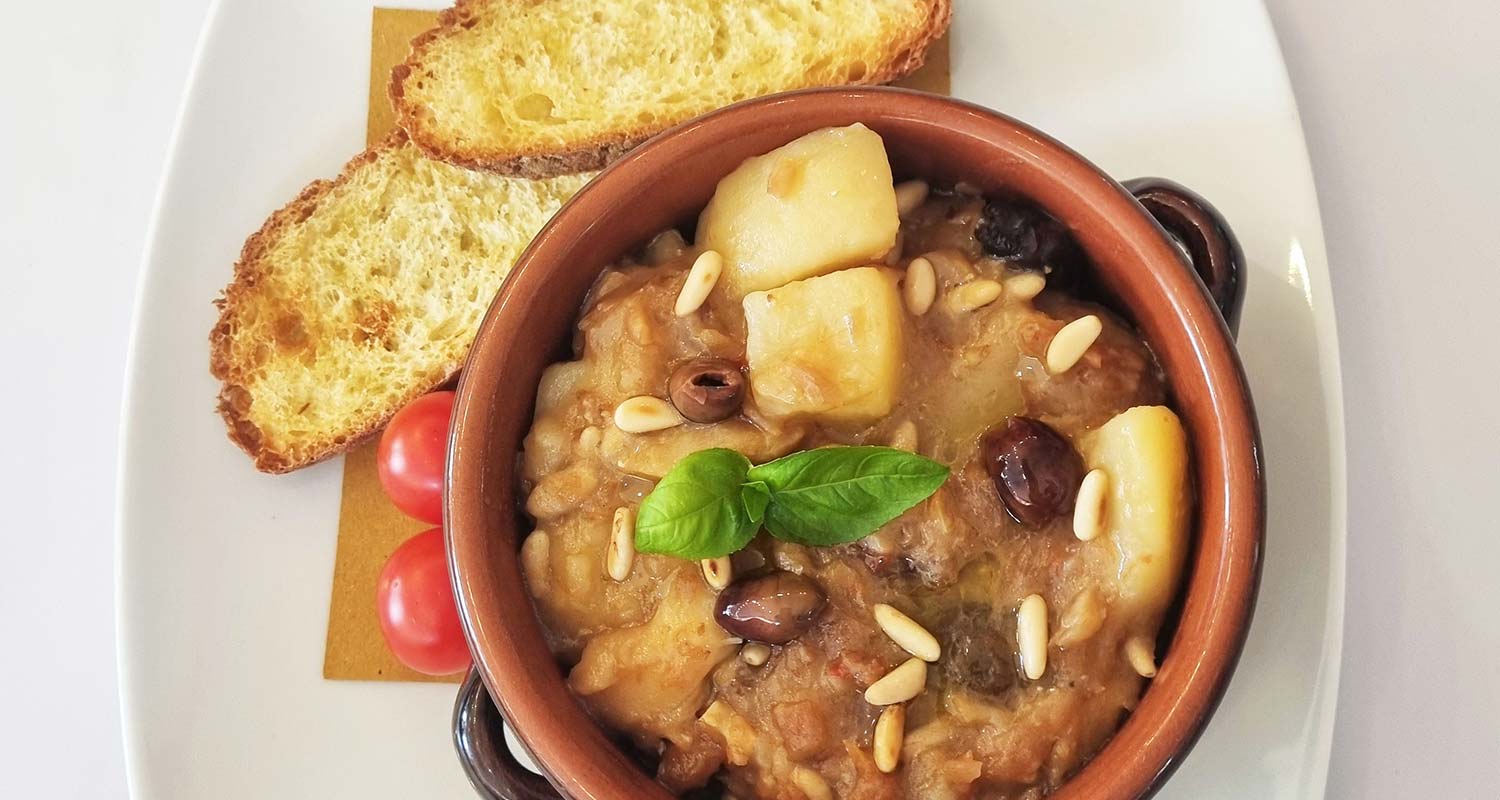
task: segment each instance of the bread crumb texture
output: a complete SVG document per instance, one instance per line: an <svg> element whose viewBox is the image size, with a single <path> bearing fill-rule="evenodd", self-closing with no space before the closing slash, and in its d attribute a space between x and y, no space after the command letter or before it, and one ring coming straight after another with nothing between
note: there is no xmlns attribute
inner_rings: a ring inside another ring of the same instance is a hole
<svg viewBox="0 0 1500 800"><path fill-rule="evenodd" d="M233 440L254 458L257 469L285 472L341 452L376 432L404 404L450 379L462 365L483 314L521 251L559 207L592 176L578 175L536 181L471 171L427 158L399 133L353 159L335 180L314 182L246 241L231 284L217 302L221 315L211 334L211 370L223 383L218 405Z"/></svg>
<svg viewBox="0 0 1500 800"><path fill-rule="evenodd" d="M438 27L415 40L410 58L392 72L391 94L400 123L425 150L450 161L516 174L546 175L568 170L596 169L655 132L715 108L760 95L812 86L884 83L920 67L926 47L946 30L951 12L948 0L736 0L648 0L608 2L577 0L462 0L441 16Z"/></svg>

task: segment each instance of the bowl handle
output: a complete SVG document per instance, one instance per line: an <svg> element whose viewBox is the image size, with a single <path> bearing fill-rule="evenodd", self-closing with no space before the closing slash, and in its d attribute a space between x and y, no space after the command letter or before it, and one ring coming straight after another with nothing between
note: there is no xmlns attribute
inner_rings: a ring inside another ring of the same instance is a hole
<svg viewBox="0 0 1500 800"><path fill-rule="evenodd" d="M472 668L458 692L453 715L453 736L457 754L465 772L479 795L487 800L561 800L561 796L545 779L522 766L511 752L504 738L501 713L491 698L478 672Z"/></svg>
<svg viewBox="0 0 1500 800"><path fill-rule="evenodd" d="M1245 265L1243 251L1224 217L1203 197L1174 182L1159 178L1140 178L1124 182L1125 187L1148 212L1174 237L1184 246L1192 267L1198 274L1232 334L1236 334L1245 292Z"/></svg>

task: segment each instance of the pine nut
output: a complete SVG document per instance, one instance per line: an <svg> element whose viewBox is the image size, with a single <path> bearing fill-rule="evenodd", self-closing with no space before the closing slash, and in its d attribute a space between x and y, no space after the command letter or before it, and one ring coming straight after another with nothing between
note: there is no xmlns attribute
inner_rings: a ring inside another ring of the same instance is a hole
<svg viewBox="0 0 1500 800"><path fill-rule="evenodd" d="M698 310L706 300L722 274L724 264L722 256L716 251L706 250L697 257L689 271L683 286L676 300L673 312L679 317L686 316Z"/></svg>
<svg viewBox="0 0 1500 800"><path fill-rule="evenodd" d="M1093 636L1102 627L1106 614L1106 610L1103 600L1096 590L1089 588L1077 593L1063 612L1059 620L1059 629L1054 635L1051 642L1054 646L1065 647L1084 642Z"/></svg>
<svg viewBox="0 0 1500 800"><path fill-rule="evenodd" d="M798 766L793 769L792 778L793 782L808 800L833 800L833 794L826 781L816 772L806 767Z"/></svg>
<svg viewBox="0 0 1500 800"><path fill-rule="evenodd" d="M973 311L988 305L1000 298L1003 292L1003 285L998 281L980 278L951 289L948 296L949 307L955 312L964 313Z"/></svg>
<svg viewBox="0 0 1500 800"><path fill-rule="evenodd" d="M929 186L925 180L910 180L898 184L894 187L898 216L904 218L923 204L929 193Z"/></svg>
<svg viewBox="0 0 1500 800"><path fill-rule="evenodd" d="M889 266L899 266L904 250L904 233L898 230L894 239L894 243L883 259L884 263Z"/></svg>
<svg viewBox="0 0 1500 800"><path fill-rule="evenodd" d="M715 558L704 559L699 562L704 578L713 589L723 591L732 581L733 570L731 560L727 555Z"/></svg>
<svg viewBox="0 0 1500 800"><path fill-rule="evenodd" d="M634 512L630 507L622 506L614 512L610 539L606 555L606 570L610 578L617 582L624 582L630 575L636 555L636 549L634 539Z"/></svg>
<svg viewBox="0 0 1500 800"><path fill-rule="evenodd" d="M909 653L927 662L936 662L940 656L940 644L932 634L908 616L890 605L881 603L873 605L873 612L876 622L889 638Z"/></svg>
<svg viewBox="0 0 1500 800"><path fill-rule="evenodd" d="M643 433L661 430L681 425L684 421L672 405L663 399L652 396L636 396L628 399L619 404L614 411L614 421L617 428L628 433Z"/></svg>
<svg viewBox="0 0 1500 800"><path fill-rule="evenodd" d="M914 698L924 690L927 674L927 666L925 661L914 657L904 662L870 685L863 694L866 702L872 705L883 706L901 703Z"/></svg>
<svg viewBox="0 0 1500 800"><path fill-rule="evenodd" d="M1017 612L1017 637L1023 670L1028 680L1038 680L1045 672L1047 664L1048 633L1047 604L1040 595L1031 594L1022 601Z"/></svg>
<svg viewBox="0 0 1500 800"><path fill-rule="evenodd" d="M772 651L768 645L761 643L750 643L745 645L741 650L740 655L745 664L756 667L764 665L768 660Z"/></svg>
<svg viewBox="0 0 1500 800"><path fill-rule="evenodd" d="M1073 531L1078 539L1086 542L1097 538L1102 532L1104 526L1106 497L1109 490L1109 475L1101 469L1093 469L1084 476L1076 497L1073 521Z"/></svg>
<svg viewBox="0 0 1500 800"><path fill-rule="evenodd" d="M872 753L876 766L881 772L888 773L894 772L898 765L904 738L905 707L901 705L891 705L883 709L877 721L873 734Z"/></svg>
<svg viewBox="0 0 1500 800"><path fill-rule="evenodd" d="M902 290L905 303L909 311L915 316L921 316L929 310L936 296L936 276L931 262L926 257L916 257L908 264Z"/></svg>
<svg viewBox="0 0 1500 800"><path fill-rule="evenodd" d="M1125 643L1124 649L1127 659L1134 670L1142 677L1151 678L1155 676L1157 672L1154 651L1154 645L1143 636L1131 636Z"/></svg>
<svg viewBox="0 0 1500 800"><path fill-rule="evenodd" d="M1048 372L1055 375L1065 373L1078 362L1099 336L1102 330L1102 322L1097 315L1087 315L1069 323L1057 332L1047 346L1045 357Z"/></svg>
<svg viewBox="0 0 1500 800"><path fill-rule="evenodd" d="M918 444L918 433L916 425L913 421L908 419L896 425L889 436L889 446L896 449L904 450L908 452L916 452Z"/></svg>
<svg viewBox="0 0 1500 800"><path fill-rule="evenodd" d="M975 264L963 251L953 248L941 248L920 254L933 265L935 275L946 276L955 282L966 280L976 277Z"/></svg>
<svg viewBox="0 0 1500 800"><path fill-rule="evenodd" d="M1018 300L1032 300L1045 289L1046 281L1043 275L1036 273L1025 273L1008 278L1004 281L1006 294Z"/></svg>

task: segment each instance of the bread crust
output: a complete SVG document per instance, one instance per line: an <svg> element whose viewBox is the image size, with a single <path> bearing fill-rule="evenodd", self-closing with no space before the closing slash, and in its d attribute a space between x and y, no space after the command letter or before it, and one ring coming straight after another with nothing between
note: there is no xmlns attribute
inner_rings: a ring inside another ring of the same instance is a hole
<svg viewBox="0 0 1500 800"><path fill-rule="evenodd" d="M539 147L531 150L503 150L456 146L422 123L422 107L410 101L405 92L405 84L421 62L424 54L434 43L471 25L475 5L485 0L456 0L455 5L440 13L436 26L413 39L407 59L392 70L388 91L399 127L407 132L414 144L430 157L466 168L537 179L601 169L672 124L642 125L579 141L573 147L563 150ZM889 63L875 65L864 77L845 85L872 85L888 83L910 74L924 64L927 48L947 31L951 18L951 0L927 0L927 23L910 42L897 43Z"/></svg>
<svg viewBox="0 0 1500 800"><path fill-rule="evenodd" d="M222 384L215 405L225 423L229 439L251 457L258 471L283 474L339 455L374 437L403 406L422 395L451 382L463 365L450 364L438 379L408 386L384 412L373 419L349 420L349 428L282 450L268 444L259 428L248 416L251 393L246 386L249 369L233 360L234 321L242 306L254 301L257 283L271 272L266 258L275 243L311 215L332 191L383 154L411 143L430 157L462 167L518 177L540 179L601 169L669 125L646 125L582 141L569 150L543 149L520 152L492 151L451 147L421 123L420 108L406 101L404 85L428 47L466 25L480 0L456 0L455 6L440 13L436 26L413 39L407 60L393 69L388 89L399 127L395 132L350 159L333 179L312 180L295 198L269 216L260 228L246 239L234 268L232 280L215 301L220 314L210 334L210 372ZM878 65L853 85L886 83L901 78L923 65L927 48L947 30L951 17L951 0L928 0L927 25L908 43L900 43L890 62Z"/></svg>
<svg viewBox="0 0 1500 800"><path fill-rule="evenodd" d="M313 180L292 200L269 216L258 231L248 237L234 266L232 280L214 302L220 314L210 334L210 373L223 383L217 397L217 410L225 422L229 439L251 457L257 470L269 473L284 473L318 462L347 451L376 435L399 409L416 398L450 381L461 365L452 365L440 380L410 386L380 417L368 420L350 420L350 428L304 444L294 453L275 449L266 443L260 430L247 416L250 392L245 386L246 369L232 358L233 325L240 306L253 301L257 283L269 273L266 257L275 242L313 213L332 190L385 153L407 144L406 132L398 130L349 160L334 179Z"/></svg>

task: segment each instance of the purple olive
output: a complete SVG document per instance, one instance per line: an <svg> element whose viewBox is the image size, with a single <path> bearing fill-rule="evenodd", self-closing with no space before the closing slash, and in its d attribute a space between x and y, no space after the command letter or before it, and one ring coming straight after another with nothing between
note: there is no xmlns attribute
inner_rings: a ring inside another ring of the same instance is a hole
<svg viewBox="0 0 1500 800"><path fill-rule="evenodd" d="M991 200L986 203L975 231L976 238L987 255L1008 262L1014 266L1031 269L1046 269L1053 278L1065 279L1070 285L1080 270L1084 261L1081 251L1064 225L1035 206L1012 200Z"/></svg>
<svg viewBox="0 0 1500 800"><path fill-rule="evenodd" d="M996 258L1021 264L1033 262L1037 255L1039 243L1037 226L1040 216L1027 206L1012 202L990 201L984 207L975 234L986 253Z"/></svg>
<svg viewBox="0 0 1500 800"><path fill-rule="evenodd" d="M668 382L669 396L674 406L683 417L693 422L710 423L724 420L738 412L743 402L745 378L736 364L722 359L700 358L683 363L675 370Z"/></svg>
<svg viewBox="0 0 1500 800"><path fill-rule="evenodd" d="M1003 504L1015 520L1031 528L1040 528L1055 518L1071 511L1084 471L1082 459L1068 440L1045 423L1024 416L1012 416L1004 425L985 434L980 443L981 458Z"/></svg>
<svg viewBox="0 0 1500 800"><path fill-rule="evenodd" d="M938 665L939 671L955 684L985 695L1000 696L1016 684L1021 674L1016 637L1015 613L998 613L988 605L976 602L963 602L938 628L942 649L942 658Z"/></svg>
<svg viewBox="0 0 1500 800"><path fill-rule="evenodd" d="M826 595L813 580L791 572L774 571L769 573L735 582L719 593L716 603L715 617L721 627L730 634L747 640L779 645L792 641L810 628L826 604Z"/></svg>

